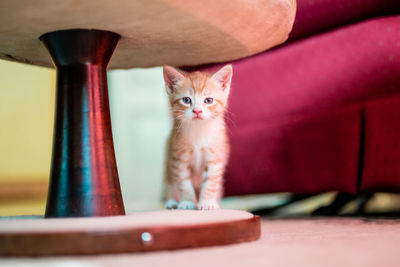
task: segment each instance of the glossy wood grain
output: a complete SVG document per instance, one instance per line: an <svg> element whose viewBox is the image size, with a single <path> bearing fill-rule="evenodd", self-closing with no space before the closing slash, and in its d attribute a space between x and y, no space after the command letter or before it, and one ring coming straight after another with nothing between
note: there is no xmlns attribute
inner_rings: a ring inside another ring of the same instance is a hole
<svg viewBox="0 0 400 267"><path fill-rule="evenodd" d="M225 245L256 240L261 236L261 230L260 219L257 215L250 218L214 223L203 223L180 225L165 225L160 221L159 226L153 224L147 227L135 227L133 223L131 227L119 227L115 224L111 224L108 229L104 226L99 230L85 230L63 231L52 230L51 227L46 231L28 232L24 231L20 233L16 232L4 233L0 232L0 256L48 256L71 255L86 255L143 252L162 250L170 250L208 246ZM129 219L128 216L120 219ZM199 211L200 216L203 211Z"/></svg>
<svg viewBox="0 0 400 267"><path fill-rule="evenodd" d="M57 71L56 106L50 183L46 211L46 217L68 217L120 215L125 214L121 193L114 151L109 106L106 72L107 65L120 37L114 33L105 31L76 29L52 32L40 37L50 54Z"/></svg>

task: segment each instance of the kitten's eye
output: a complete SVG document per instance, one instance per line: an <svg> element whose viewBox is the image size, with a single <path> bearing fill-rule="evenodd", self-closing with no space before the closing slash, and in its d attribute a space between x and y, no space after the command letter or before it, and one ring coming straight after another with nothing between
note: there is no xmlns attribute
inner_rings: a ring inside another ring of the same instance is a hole
<svg viewBox="0 0 400 267"><path fill-rule="evenodd" d="M187 97L183 97L182 99L183 103L187 104L191 104L191 98Z"/></svg>
<svg viewBox="0 0 400 267"><path fill-rule="evenodd" d="M207 98L204 100L204 103L209 104L213 103L213 98L209 98L211 97Z"/></svg>

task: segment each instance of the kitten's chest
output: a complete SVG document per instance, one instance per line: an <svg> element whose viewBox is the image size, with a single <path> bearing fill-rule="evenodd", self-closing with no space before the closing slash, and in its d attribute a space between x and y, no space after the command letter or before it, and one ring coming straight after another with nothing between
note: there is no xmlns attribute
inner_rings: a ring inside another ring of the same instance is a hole
<svg viewBox="0 0 400 267"><path fill-rule="evenodd" d="M208 148L207 143L203 142L194 142L191 144L192 148L191 167L192 167L194 171L198 171L199 172L203 171L206 159L206 153Z"/></svg>
<svg viewBox="0 0 400 267"><path fill-rule="evenodd" d="M191 166L194 171L202 172L205 167L205 163L209 154L211 148L218 147L220 142L222 142L221 138L222 134L219 134L222 132L221 123L216 123L209 125L202 125L200 124L195 127L191 127L190 129L186 134L187 139L186 140L187 144L191 147L191 161L190 159Z"/></svg>

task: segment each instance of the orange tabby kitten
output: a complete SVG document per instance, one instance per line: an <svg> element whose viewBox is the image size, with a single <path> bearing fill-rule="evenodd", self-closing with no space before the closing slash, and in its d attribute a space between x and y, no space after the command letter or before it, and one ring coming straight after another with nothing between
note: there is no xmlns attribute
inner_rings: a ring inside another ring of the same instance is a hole
<svg viewBox="0 0 400 267"><path fill-rule="evenodd" d="M201 72L182 73L170 66L165 66L163 72L173 118L173 126L168 143L166 169L166 193L167 201L164 206L169 209L197 209L202 210L219 209L219 201L222 196L223 184L223 175L229 152L229 147L224 118L224 112L226 108L232 77L232 65L226 65L213 75Z"/></svg>

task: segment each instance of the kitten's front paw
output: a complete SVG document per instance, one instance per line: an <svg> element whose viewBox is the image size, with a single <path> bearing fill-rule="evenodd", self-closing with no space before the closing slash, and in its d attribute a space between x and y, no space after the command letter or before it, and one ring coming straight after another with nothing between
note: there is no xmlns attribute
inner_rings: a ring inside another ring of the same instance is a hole
<svg viewBox="0 0 400 267"><path fill-rule="evenodd" d="M178 208L178 201L174 199L168 199L165 204L165 208L168 209L174 209Z"/></svg>
<svg viewBox="0 0 400 267"><path fill-rule="evenodd" d="M213 210L220 209L219 203L217 201L211 200L203 200L198 203L198 210Z"/></svg>
<svg viewBox="0 0 400 267"><path fill-rule="evenodd" d="M184 200L180 202L179 201L178 208L179 209L194 210L195 208L195 203L191 201L185 200Z"/></svg>

